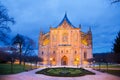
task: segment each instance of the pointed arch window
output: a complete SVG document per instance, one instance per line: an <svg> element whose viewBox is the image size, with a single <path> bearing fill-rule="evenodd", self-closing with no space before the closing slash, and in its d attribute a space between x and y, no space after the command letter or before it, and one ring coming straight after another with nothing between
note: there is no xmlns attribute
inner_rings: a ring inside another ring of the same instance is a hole
<svg viewBox="0 0 120 80"><path fill-rule="evenodd" d="M84 59L87 59L87 54L88 53L84 52Z"/></svg>
<svg viewBox="0 0 120 80"><path fill-rule="evenodd" d="M54 54L57 52L53 51L53 55Z"/></svg>
<svg viewBox="0 0 120 80"><path fill-rule="evenodd" d="M77 54L77 51L75 51L75 54Z"/></svg>
<svg viewBox="0 0 120 80"><path fill-rule="evenodd" d="M68 50L66 50L66 53L68 53Z"/></svg>
<svg viewBox="0 0 120 80"><path fill-rule="evenodd" d="M75 42L76 41L78 40L78 34L76 33L75 32L73 37Z"/></svg>
<svg viewBox="0 0 120 80"><path fill-rule="evenodd" d="M60 52L63 53L63 50Z"/></svg>
<svg viewBox="0 0 120 80"><path fill-rule="evenodd" d="M57 35L55 33L52 37L53 41L56 41L57 39Z"/></svg>
<svg viewBox="0 0 120 80"><path fill-rule="evenodd" d="M62 41L65 42L69 41L68 40L68 33L63 33L62 37Z"/></svg>
<svg viewBox="0 0 120 80"><path fill-rule="evenodd" d="M43 50L42 52L42 56L44 54Z"/></svg>

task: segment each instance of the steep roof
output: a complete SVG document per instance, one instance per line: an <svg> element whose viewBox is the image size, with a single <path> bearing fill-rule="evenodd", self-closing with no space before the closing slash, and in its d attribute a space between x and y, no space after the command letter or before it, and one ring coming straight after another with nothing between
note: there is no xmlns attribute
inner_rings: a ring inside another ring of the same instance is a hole
<svg viewBox="0 0 120 80"><path fill-rule="evenodd" d="M69 20L66 13L65 13L64 17L60 23L59 23L58 27L62 25L65 21L72 27L75 28L75 26L73 26L71 22Z"/></svg>

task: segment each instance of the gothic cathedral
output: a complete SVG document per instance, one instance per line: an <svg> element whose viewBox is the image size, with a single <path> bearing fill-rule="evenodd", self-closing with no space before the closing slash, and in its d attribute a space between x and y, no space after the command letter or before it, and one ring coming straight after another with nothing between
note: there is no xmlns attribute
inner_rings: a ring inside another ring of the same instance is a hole
<svg viewBox="0 0 120 80"><path fill-rule="evenodd" d="M92 33L90 28L87 33L85 33L81 31L81 27L78 28L78 27L73 26L67 17L66 13L63 19L60 24L56 27L55 28L51 27L50 26L50 31L47 33L40 32L39 43L39 58L40 56L43 60L42 64L47 65L60 66L64 65L65 66L84 65L88 65L89 64L87 60L92 58L93 57L92 54Z"/></svg>

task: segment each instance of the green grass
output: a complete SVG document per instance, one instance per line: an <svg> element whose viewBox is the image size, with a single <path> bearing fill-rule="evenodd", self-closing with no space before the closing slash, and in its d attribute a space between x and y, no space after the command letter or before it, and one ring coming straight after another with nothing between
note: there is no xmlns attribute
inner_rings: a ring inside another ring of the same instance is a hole
<svg viewBox="0 0 120 80"><path fill-rule="evenodd" d="M107 68L106 64L101 64L100 69L100 70L99 69L99 65L94 67L93 68L97 70L102 72L104 72L118 76L120 76L120 65L110 64L108 66L108 71Z"/></svg>
<svg viewBox="0 0 120 80"><path fill-rule="evenodd" d="M109 70L104 72L115 75L120 77L120 70Z"/></svg>
<svg viewBox="0 0 120 80"><path fill-rule="evenodd" d="M94 73L81 68L68 68L64 67L66 68L62 68L58 67L60 68L47 68L39 71L35 73L38 74L43 74L51 76L55 76L64 77L74 77L78 76L91 75L96 74Z"/></svg>
<svg viewBox="0 0 120 80"><path fill-rule="evenodd" d="M100 69L102 70L97 69L96 70L107 73L118 76L120 77L120 70L112 70Z"/></svg>
<svg viewBox="0 0 120 80"><path fill-rule="evenodd" d="M120 68L120 65L108 65L108 68ZM102 68L106 68L107 67L106 64L102 64L101 67ZM95 66L95 68L99 68L99 64L98 66Z"/></svg>
<svg viewBox="0 0 120 80"><path fill-rule="evenodd" d="M1 75L6 74L13 74L18 73L28 70L32 69L31 68L31 66L27 65L25 67L22 65L17 64L13 64L13 71L11 71L11 64L0 64L0 73Z"/></svg>

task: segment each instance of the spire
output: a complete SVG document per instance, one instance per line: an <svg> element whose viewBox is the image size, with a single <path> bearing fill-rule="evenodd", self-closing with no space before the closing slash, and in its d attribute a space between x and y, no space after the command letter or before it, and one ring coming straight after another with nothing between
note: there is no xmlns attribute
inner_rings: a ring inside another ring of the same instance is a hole
<svg viewBox="0 0 120 80"><path fill-rule="evenodd" d="M67 16L67 12L65 12L64 19L68 20L66 19L68 19Z"/></svg>
<svg viewBox="0 0 120 80"><path fill-rule="evenodd" d="M43 35L43 32L41 27L40 30L40 36Z"/></svg>
<svg viewBox="0 0 120 80"><path fill-rule="evenodd" d="M92 33L91 28L92 27L89 27L88 34L91 34Z"/></svg>
<svg viewBox="0 0 120 80"><path fill-rule="evenodd" d="M89 31L91 32L91 27L89 27Z"/></svg>
<svg viewBox="0 0 120 80"><path fill-rule="evenodd" d="M64 17L62 21L64 22L65 20L69 23L71 24L67 16L67 15L66 11Z"/></svg>
<svg viewBox="0 0 120 80"><path fill-rule="evenodd" d="M51 24L50 26L50 30L52 28Z"/></svg>
<svg viewBox="0 0 120 80"><path fill-rule="evenodd" d="M80 30L82 26L81 25L80 23L79 26Z"/></svg>

